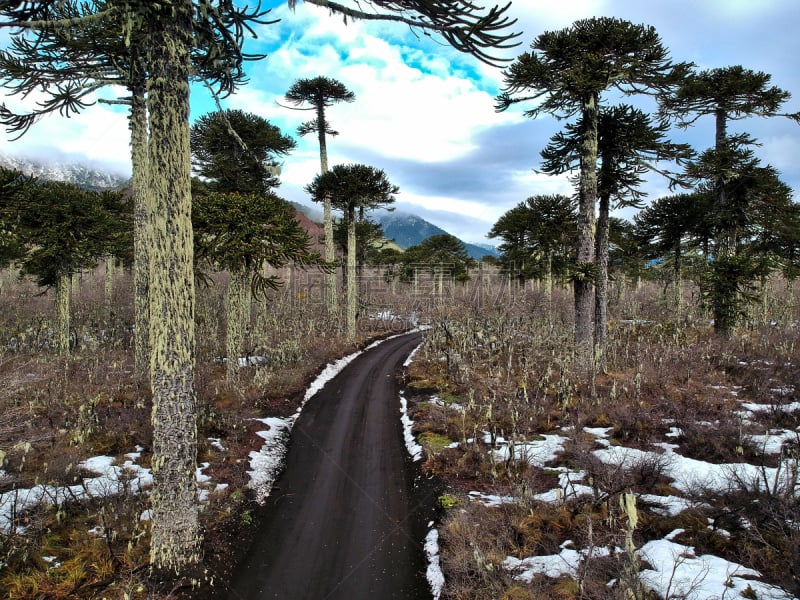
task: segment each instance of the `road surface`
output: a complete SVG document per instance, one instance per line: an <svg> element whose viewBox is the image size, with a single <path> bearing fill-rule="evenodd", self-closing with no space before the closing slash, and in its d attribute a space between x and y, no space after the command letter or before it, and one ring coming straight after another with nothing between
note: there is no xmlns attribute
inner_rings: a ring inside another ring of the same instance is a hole
<svg viewBox="0 0 800 600"><path fill-rule="evenodd" d="M421 341L421 334L415 333L390 339L356 358L307 403L294 426L283 475L278 479L264 509L263 524L248 555L235 571L230 599L345 600L431 599L431 594L425 579L426 563L423 550L426 520L432 518L433 494L422 481L415 486L415 472L404 445L400 421L398 372L405 358Z"/></svg>

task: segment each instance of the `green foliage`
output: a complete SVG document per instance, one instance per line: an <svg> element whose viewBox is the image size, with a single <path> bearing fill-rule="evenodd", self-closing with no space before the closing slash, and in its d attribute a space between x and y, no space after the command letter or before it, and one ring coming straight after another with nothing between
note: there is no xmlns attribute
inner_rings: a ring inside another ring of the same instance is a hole
<svg viewBox="0 0 800 600"><path fill-rule="evenodd" d="M489 232L489 237L502 239L499 249L502 253L501 264L514 275L522 279L541 278L549 275L565 276L568 265L574 252L576 225L576 209L574 200L562 195L537 195L529 198L501 216Z"/></svg>
<svg viewBox="0 0 800 600"><path fill-rule="evenodd" d="M394 194L398 193L399 188L391 183L383 170L361 164L335 165L330 171L319 175L305 189L315 202L322 202L329 195L333 208L344 211L346 219L354 218L356 209L372 210L395 202Z"/></svg>
<svg viewBox="0 0 800 600"><path fill-rule="evenodd" d="M17 171L4 168L0 168L0 267L5 267L24 256L25 251L24 243L20 237L18 229L18 219L17 208L20 204L29 187L35 184L34 180Z"/></svg>
<svg viewBox="0 0 800 600"><path fill-rule="evenodd" d="M119 192L91 192L69 183L50 182L26 187L26 191L10 209L15 220L19 239L26 249L25 255L19 259L22 274L35 276L39 285L48 287L55 286L60 276L68 276L95 265L99 257L120 256L129 258L132 253L132 206L129 196Z"/></svg>
<svg viewBox="0 0 800 600"><path fill-rule="evenodd" d="M437 502L441 508L446 510L451 509L458 505L458 500L452 496L448 494L443 494L438 497Z"/></svg>
<svg viewBox="0 0 800 600"><path fill-rule="evenodd" d="M638 188L643 182L643 176L650 171L654 162L670 160L685 161L693 155L688 145L671 143L667 138L669 123L663 118L657 122L640 110L628 105L601 107L598 120L598 157L599 161L598 192L600 198L617 208L625 206L641 207L645 193ZM573 172L579 167L581 146L585 129L584 119L580 118L574 123L567 124L564 130L553 137L548 145L541 153L543 159L542 172L556 174ZM671 185L678 183L674 176L670 176ZM660 169L661 174L670 175Z"/></svg>
<svg viewBox="0 0 800 600"><path fill-rule="evenodd" d="M667 51L654 28L610 17L598 17L575 21L570 28L540 34L531 44L531 51L520 55L514 63L504 71L505 87L497 99L497 110L504 110L514 103L543 99L535 107L526 111L526 116L533 117L543 114L552 114L567 118L581 113L588 98L597 96L606 89L613 88L625 94L638 93L648 89L657 91L667 89L685 76L689 65L670 63Z"/></svg>
<svg viewBox="0 0 800 600"><path fill-rule="evenodd" d="M287 101L298 108L305 104L309 104L316 110L317 114L315 118L300 125L297 130L298 134L302 136L315 132L323 139L325 134L335 136L339 133L332 129L325 116L325 109L338 102L353 102L356 95L340 82L332 78L321 76L310 79L298 79L284 95Z"/></svg>
<svg viewBox="0 0 800 600"><path fill-rule="evenodd" d="M428 238L419 244L406 249L403 255L403 261L405 265L404 279L411 279L415 276L414 269L423 265L433 273L440 273L456 281L469 281L469 271L476 263L469 255L463 243L454 236L447 234L438 234Z"/></svg>
<svg viewBox="0 0 800 600"><path fill-rule="evenodd" d="M296 145L291 137L283 135L279 129L260 116L239 110L227 110L207 114L200 117L191 128L190 138L195 172L209 181L208 186L214 191L253 194L264 193L280 184L276 175L279 164L276 157L288 154Z"/></svg>
<svg viewBox="0 0 800 600"><path fill-rule="evenodd" d="M297 221L293 207L271 192L264 195L210 192L196 194L193 199L192 221L195 234L195 258L198 266L207 261L219 269L250 273L252 277L252 288L258 294L262 294L268 289L276 289L280 283L276 276L265 276L261 270L264 264L276 267L281 267L291 262L301 265L320 264L320 255L310 249L310 239L307 233Z"/></svg>
<svg viewBox="0 0 800 600"><path fill-rule="evenodd" d="M436 453L440 452L454 442L448 436L430 431L427 431L420 434L418 438L419 443L429 448L432 452Z"/></svg>

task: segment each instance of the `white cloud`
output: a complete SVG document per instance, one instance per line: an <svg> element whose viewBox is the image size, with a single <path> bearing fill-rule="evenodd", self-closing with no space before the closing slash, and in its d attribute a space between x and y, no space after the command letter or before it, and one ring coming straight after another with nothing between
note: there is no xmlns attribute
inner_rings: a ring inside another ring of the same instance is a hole
<svg viewBox="0 0 800 600"><path fill-rule="evenodd" d="M337 79L356 93L356 102L330 107L328 116L340 135L329 140L330 164L365 160L387 171L389 178L401 187L400 203L436 211L439 227L470 221L474 227L472 239L480 239L499 215L534 194L574 193L567 179L535 174L539 152L561 124L547 117L532 124L521 117L521 106L500 114L494 113L494 98L502 84L502 71L457 52L439 40L415 36L402 24L373 22L344 22L323 9L300 2L292 15L281 1L279 5L270 15L282 22L258 28L258 39L247 44L246 51L267 53L267 58L247 66L251 82L225 101L224 106L260 114L294 137L297 125L312 116L277 105L295 80L323 75ZM531 41L543 31L567 27L578 18L607 15L655 26L675 60L694 60L706 67L740 64L774 74L774 85L800 93L800 79L789 58L800 52L800 44L792 26L800 15L797 0L651 0L564 0L557 3L528 0L514 0L508 14L520 20L512 29L522 32L519 47L501 52L510 59L527 50ZM124 112L98 105L71 119L49 118L36 125L24 139L3 150L66 153L129 165L128 131ZM800 172L793 159L800 151L800 129L789 121L764 129L767 120L737 122L765 145L757 153L783 172L785 181L797 189ZM302 189L319 171L318 147L314 136L305 136L284 163L280 193L291 200L308 201ZM201 88L194 88L192 99L192 118L217 109ZM696 142L700 150L710 145L714 137L699 124L692 131L675 135L680 140ZM800 110L797 97L785 106L788 112ZM652 186L651 197L662 193L664 186L657 182Z"/></svg>

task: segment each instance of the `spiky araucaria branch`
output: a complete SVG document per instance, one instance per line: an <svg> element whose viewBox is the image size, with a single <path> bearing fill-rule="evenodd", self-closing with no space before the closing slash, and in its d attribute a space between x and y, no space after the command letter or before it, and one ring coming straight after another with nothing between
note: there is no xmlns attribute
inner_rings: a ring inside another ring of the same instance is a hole
<svg viewBox="0 0 800 600"><path fill-rule="evenodd" d="M496 5L488 10L467 0L362 0L356 3L357 8L349 7L332 0L305 0L307 3L326 8L331 12L352 19L391 21L403 23L428 35L432 31L442 36L446 42L461 52L467 53L492 66L499 66L510 60L492 55L489 51L515 47L520 43L514 41L520 34L503 32L517 22L506 14L511 2L502 7ZM377 12L368 12L360 7L362 3L375 8ZM298 0L288 0L288 5L293 10Z"/></svg>

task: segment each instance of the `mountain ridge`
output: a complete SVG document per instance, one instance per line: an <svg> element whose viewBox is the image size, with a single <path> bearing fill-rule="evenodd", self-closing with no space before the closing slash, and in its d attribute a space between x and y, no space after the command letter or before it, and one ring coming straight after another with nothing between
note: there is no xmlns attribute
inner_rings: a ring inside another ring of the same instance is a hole
<svg viewBox="0 0 800 600"><path fill-rule="evenodd" d="M99 191L123 188L129 184L130 178L122 175L114 174L99 168L76 162L56 161L47 161L29 157L15 156L0 152L0 166L17 170L27 175L45 180L72 183L84 188Z"/></svg>
<svg viewBox="0 0 800 600"><path fill-rule="evenodd" d="M436 235L453 235L440 227L414 214L403 212L385 212L376 216L375 220L382 228L387 239L393 239L396 244L404 250L411 246L417 245L429 237ZM487 256L499 257L499 253L494 246L487 244L478 244L470 243L459 240L463 243L470 257L477 261Z"/></svg>

